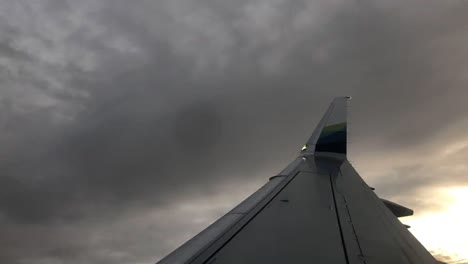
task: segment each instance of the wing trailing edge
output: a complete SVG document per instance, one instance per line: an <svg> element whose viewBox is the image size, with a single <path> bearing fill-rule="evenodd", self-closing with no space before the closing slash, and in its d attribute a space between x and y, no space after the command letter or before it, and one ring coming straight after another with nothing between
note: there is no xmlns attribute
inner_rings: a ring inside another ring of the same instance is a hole
<svg viewBox="0 0 468 264"><path fill-rule="evenodd" d="M392 213L397 217L401 217L410 216L414 214L414 212L413 210L401 205L391 201L387 200L381 198L381 200Z"/></svg>

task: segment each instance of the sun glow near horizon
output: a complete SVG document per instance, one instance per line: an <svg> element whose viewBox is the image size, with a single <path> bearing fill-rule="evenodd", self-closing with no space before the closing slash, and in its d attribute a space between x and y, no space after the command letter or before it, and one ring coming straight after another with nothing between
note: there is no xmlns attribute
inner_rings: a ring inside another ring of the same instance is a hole
<svg viewBox="0 0 468 264"><path fill-rule="evenodd" d="M468 230L467 226L468 222L468 186L463 187L445 188L440 189L440 199L444 201L447 205L446 209L440 211L427 213L423 212L417 213L416 216L401 219L403 223L411 225L410 230L423 245L435 255L441 255L450 257L450 263L463 263L468 262Z"/></svg>

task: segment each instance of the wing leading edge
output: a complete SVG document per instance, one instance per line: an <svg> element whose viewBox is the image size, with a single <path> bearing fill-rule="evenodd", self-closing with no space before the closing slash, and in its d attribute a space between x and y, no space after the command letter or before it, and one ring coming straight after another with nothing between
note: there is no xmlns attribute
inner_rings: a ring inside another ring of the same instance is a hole
<svg viewBox="0 0 468 264"><path fill-rule="evenodd" d="M410 209L388 201L380 199L362 179L346 158L347 146L346 132L347 128L346 112L348 97L339 97L334 100L297 158L282 171L251 196L196 236L168 255L158 263L162 264L171 263L301 263L305 262L351 264L358 263L370 264L379 263L438 263L396 217L412 214Z"/></svg>

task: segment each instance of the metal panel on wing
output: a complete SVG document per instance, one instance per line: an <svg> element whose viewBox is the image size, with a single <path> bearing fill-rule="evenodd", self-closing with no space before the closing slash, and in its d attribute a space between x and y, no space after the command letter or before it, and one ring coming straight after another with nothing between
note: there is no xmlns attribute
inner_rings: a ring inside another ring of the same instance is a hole
<svg viewBox="0 0 468 264"><path fill-rule="evenodd" d="M304 172L300 172L295 177L269 204L223 247L210 259L209 263L294 263L302 263L305 259L313 260L317 263L345 263L345 259L333 199L329 175Z"/></svg>

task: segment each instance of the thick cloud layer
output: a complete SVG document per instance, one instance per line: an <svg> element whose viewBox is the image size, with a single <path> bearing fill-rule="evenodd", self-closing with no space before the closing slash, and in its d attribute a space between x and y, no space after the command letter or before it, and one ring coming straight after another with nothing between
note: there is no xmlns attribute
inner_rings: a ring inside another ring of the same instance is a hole
<svg viewBox="0 0 468 264"><path fill-rule="evenodd" d="M293 158L334 96L352 94L351 121L351 157L366 180L378 188L379 194L401 201L423 211L441 209L424 199L422 191L441 186L463 186L468 184L464 162L468 141L464 132L468 126L466 99L468 95L466 71L468 67L467 3L452 1L335 1L273 0L213 1L209 0L127 1L6 1L0 4L0 210L0 263L151 263L159 259L252 192Z"/></svg>

